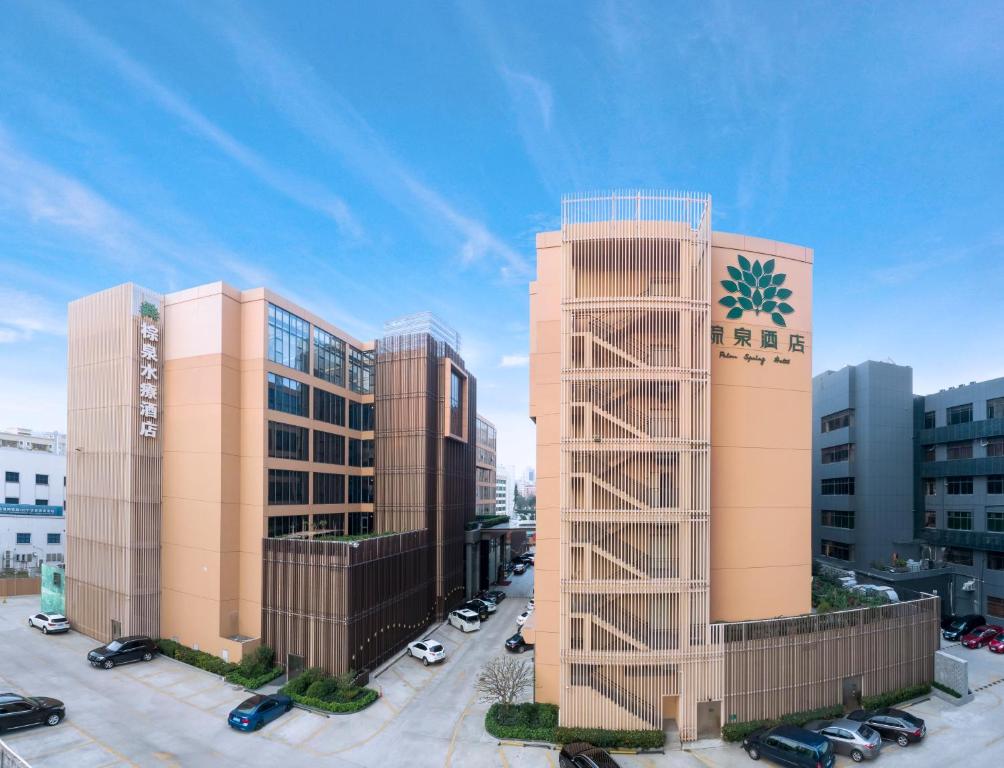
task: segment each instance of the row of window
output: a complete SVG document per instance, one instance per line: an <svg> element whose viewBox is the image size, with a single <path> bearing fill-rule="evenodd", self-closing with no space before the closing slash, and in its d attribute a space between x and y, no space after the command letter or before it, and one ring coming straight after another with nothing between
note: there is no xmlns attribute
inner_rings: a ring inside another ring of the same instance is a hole
<svg viewBox="0 0 1004 768"><path fill-rule="evenodd" d="M972 495L974 486L973 477L969 476L945 478L946 495ZM986 479L986 493L992 495L999 495L1004 494L1004 475L988 475ZM925 495L930 496L937 495L939 480L935 478L925 478L923 482Z"/></svg>
<svg viewBox="0 0 1004 768"><path fill-rule="evenodd" d="M346 535L346 513L333 513L331 514L314 514L312 524L308 515L269 516L267 523L267 535L271 538L306 532L339 536ZM353 512L348 514L348 535L360 535L374 532L374 512Z"/></svg>
<svg viewBox="0 0 1004 768"><path fill-rule="evenodd" d="M855 477L845 477L843 478L829 478L821 480L821 495L855 495Z"/></svg>
<svg viewBox="0 0 1004 768"><path fill-rule="evenodd" d="M968 423L973 422L973 404L969 403L950 407L946 409L946 424L950 425ZM986 400L986 419L992 419L1004 418L1004 396ZM933 429L936 425L936 411L927 411L924 415L924 429Z"/></svg>
<svg viewBox="0 0 1004 768"><path fill-rule="evenodd" d="M273 421L268 421L268 456L272 458L305 461L310 461L309 443L310 429ZM335 464L345 464L345 436L314 429L313 434L313 460L318 463ZM368 439L348 438L348 465L356 467L373 467L375 462L374 440Z"/></svg>
<svg viewBox="0 0 1004 768"><path fill-rule="evenodd" d="M373 503L374 478L370 476L363 477L351 475L347 477L347 496L346 492L346 475L340 474L314 472L313 504L328 504L345 503L347 497L348 503ZM273 505L300 505L312 503L308 496L310 472L277 469L268 469L268 504Z"/></svg>
<svg viewBox="0 0 1004 768"><path fill-rule="evenodd" d="M16 532L16 544L31 544L31 532ZM59 545L61 542L61 533L46 533L46 545Z"/></svg>
<svg viewBox="0 0 1004 768"><path fill-rule="evenodd" d="M973 510L966 510L951 509L946 511L946 525L949 530L958 530L969 531L973 530ZM986 531L1004 533L1004 508L992 509L988 508L986 512ZM925 528L937 528L937 512L933 510L925 510Z"/></svg>
<svg viewBox="0 0 1004 768"><path fill-rule="evenodd" d="M853 460L854 456L854 444L849 443L828 447L822 448L821 453L821 458L822 464L828 464Z"/></svg>
<svg viewBox="0 0 1004 768"><path fill-rule="evenodd" d="M974 457L973 440L950 442L946 444L946 460L952 460L969 459ZM980 441L980 446L984 448L986 457L1004 457L1004 437L997 437ZM929 462L936 461L936 445L926 445L922 447L922 461Z"/></svg>
<svg viewBox="0 0 1004 768"><path fill-rule="evenodd" d="M373 353L359 350L346 344L343 340L315 326L313 330L313 375L338 386L345 386L345 352L348 345L349 388L361 394L373 393L374 363ZM309 322L277 306L268 304L268 360L305 373L310 372L311 327Z"/></svg>
<svg viewBox="0 0 1004 768"><path fill-rule="evenodd" d="M268 373L268 409L308 418L310 386L295 380L273 373ZM344 397L335 394L319 388L314 388L313 419L340 426L346 426L346 402ZM351 430L368 431L375 429L375 410L373 404L349 401L348 425Z"/></svg>
<svg viewBox="0 0 1004 768"><path fill-rule="evenodd" d="M5 497L5 504L20 504L20 497ZM34 502L35 505L46 506L50 503L48 499L42 499L36 498Z"/></svg>
<svg viewBox="0 0 1004 768"><path fill-rule="evenodd" d="M852 426L853 420L853 409L848 409L821 417L821 432L825 433L846 427Z"/></svg>
<svg viewBox="0 0 1004 768"><path fill-rule="evenodd" d="M853 545L824 539L821 542L821 554L824 556L841 560L848 561L853 560Z"/></svg>
<svg viewBox="0 0 1004 768"><path fill-rule="evenodd" d="M854 529L855 525L855 511L825 510L821 511L821 525L831 527L846 529Z"/></svg>
<svg viewBox="0 0 1004 768"><path fill-rule="evenodd" d="M8 482L15 483L20 482L20 473L16 471L5 471L5 481ZM49 485L49 476L46 474L35 474L35 485Z"/></svg>

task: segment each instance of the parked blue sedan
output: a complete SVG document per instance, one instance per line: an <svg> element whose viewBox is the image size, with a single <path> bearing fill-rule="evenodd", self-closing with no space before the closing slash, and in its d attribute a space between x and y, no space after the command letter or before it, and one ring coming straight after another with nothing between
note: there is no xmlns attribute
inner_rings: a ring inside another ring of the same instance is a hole
<svg viewBox="0 0 1004 768"><path fill-rule="evenodd" d="M230 712L228 718L229 725L236 729L247 731L257 730L290 710L293 705L291 698L284 695L255 695L245 700Z"/></svg>

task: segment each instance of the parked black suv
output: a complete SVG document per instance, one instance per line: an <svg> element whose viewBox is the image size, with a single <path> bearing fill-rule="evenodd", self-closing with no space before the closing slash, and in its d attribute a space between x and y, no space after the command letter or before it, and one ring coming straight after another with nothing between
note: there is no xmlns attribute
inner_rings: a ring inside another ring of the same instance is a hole
<svg viewBox="0 0 1004 768"><path fill-rule="evenodd" d="M88 661L94 666L109 669L117 665L139 661L150 661L159 650L156 644L151 638L144 636L131 636L115 639L106 645L90 651L87 656Z"/></svg>
<svg viewBox="0 0 1004 768"><path fill-rule="evenodd" d="M854 721L866 723L880 734L883 740L894 741L901 747L905 747L911 743L919 741L926 735L926 726L923 720L907 712L893 708L884 708L872 711L857 710L849 714L847 718Z"/></svg>
<svg viewBox="0 0 1004 768"><path fill-rule="evenodd" d="M619 768L618 763L603 749L584 742L578 742L565 745L559 755L559 768Z"/></svg>
<svg viewBox="0 0 1004 768"><path fill-rule="evenodd" d="M527 643L520 632L518 632L505 641L505 646L508 651L516 653L523 653L534 648L534 644Z"/></svg>
<svg viewBox="0 0 1004 768"><path fill-rule="evenodd" d="M506 599L506 592L499 590L486 590L476 594L476 598L493 600L497 604L499 604Z"/></svg>
<svg viewBox="0 0 1004 768"><path fill-rule="evenodd" d="M829 741L819 734L792 725L782 725L767 729L758 729L744 739L742 745L751 759L758 760L763 757L780 764L800 768L832 768L835 761L833 748Z"/></svg>
<svg viewBox="0 0 1004 768"><path fill-rule="evenodd" d="M943 631L943 639L951 641L959 641L967 634L975 628L986 624L987 623L984 617L980 615L967 615L963 616L955 617Z"/></svg>
<svg viewBox="0 0 1004 768"><path fill-rule="evenodd" d="M45 724L51 726L57 725L65 716L65 705L61 701L47 697L23 697L13 692L0 693L0 731L14 730L34 725Z"/></svg>
<svg viewBox="0 0 1004 768"><path fill-rule="evenodd" d="M462 609L470 610L477 614L480 621L487 621L489 614L488 610L484 603L480 599L476 599L467 602L458 607Z"/></svg>

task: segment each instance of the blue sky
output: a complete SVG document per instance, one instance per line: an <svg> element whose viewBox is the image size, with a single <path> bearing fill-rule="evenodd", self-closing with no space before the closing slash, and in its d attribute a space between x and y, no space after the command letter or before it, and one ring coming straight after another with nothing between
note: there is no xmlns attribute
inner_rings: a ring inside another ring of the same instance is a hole
<svg viewBox="0 0 1004 768"><path fill-rule="evenodd" d="M1004 282L1004 45L1004 4L521 2L493 3L34 3L11 0L0 26L0 426L65 427L65 306L74 297L129 280L163 292L221 279L243 288L267 285L361 337L373 338L386 318L431 308L462 332L464 357L479 378L480 409L499 424L502 463L533 463L532 426L526 418L527 282L534 273L534 233L557 226L561 193L597 189L647 187L695 189L713 194L715 228L808 245L815 249L815 371L872 358L913 365L916 392L1004 374L998 294Z"/></svg>

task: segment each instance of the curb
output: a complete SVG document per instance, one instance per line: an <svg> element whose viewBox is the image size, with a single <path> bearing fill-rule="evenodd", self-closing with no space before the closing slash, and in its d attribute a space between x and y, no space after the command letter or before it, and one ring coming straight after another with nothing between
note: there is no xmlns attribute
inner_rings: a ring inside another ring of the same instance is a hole
<svg viewBox="0 0 1004 768"><path fill-rule="evenodd" d="M539 748L551 750L557 750L561 748L561 745L549 742L529 741L524 741L512 739L498 739L497 743L502 746L509 746L527 748ZM610 754L634 755L649 754L665 754L665 749L620 748L604 748Z"/></svg>

